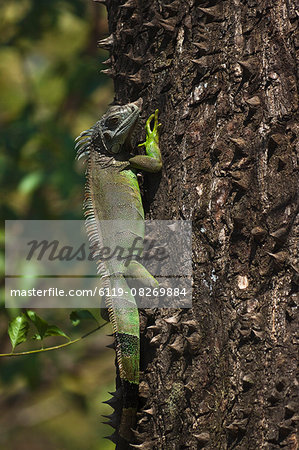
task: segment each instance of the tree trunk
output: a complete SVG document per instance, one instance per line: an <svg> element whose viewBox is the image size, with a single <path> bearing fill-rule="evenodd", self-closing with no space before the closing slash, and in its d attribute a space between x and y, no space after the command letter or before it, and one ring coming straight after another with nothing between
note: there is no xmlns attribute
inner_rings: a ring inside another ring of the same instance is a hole
<svg viewBox="0 0 299 450"><path fill-rule="evenodd" d="M299 41L295 0L229 0L225 1L167 0L129 0L121 6L116 1L107 0L109 27L114 39L110 49L116 101L123 104L141 97L144 101L141 124L138 129L138 141L143 140L145 119L158 107L161 124L161 149L164 163L162 179L144 176L144 199L148 217L160 219L188 219L193 221L193 308L188 310L159 310L142 313L142 376L136 442L143 449L255 449L298 448L296 433L298 394L296 376L298 315L296 307L296 194L298 187L295 172L295 146L298 141L296 57ZM154 324L158 327L148 330L144 327Z"/></svg>

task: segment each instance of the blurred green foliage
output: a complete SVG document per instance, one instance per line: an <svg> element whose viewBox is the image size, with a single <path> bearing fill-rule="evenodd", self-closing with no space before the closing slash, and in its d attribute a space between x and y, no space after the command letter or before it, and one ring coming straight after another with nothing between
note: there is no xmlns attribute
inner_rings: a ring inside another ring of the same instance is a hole
<svg viewBox="0 0 299 450"><path fill-rule="evenodd" d="M97 49L96 42L108 34L105 8L87 0L9 0L0 4L0 174L1 184L0 211L2 222L0 233L1 256L0 269L4 273L4 219L82 219L82 205L84 177L74 163L74 138L83 130L90 127L101 115L113 98L112 84L105 76L100 74L101 61L108 57L105 51ZM103 352L104 334L94 334L76 346L44 355L6 359L1 359L0 384L0 447L8 450L41 449L112 449L113 445L101 438L112 430L100 423L100 413L110 413L109 407L100 403L108 398L107 389L113 389L115 372L112 352ZM7 334L8 318L16 316L16 312L4 308L4 288L1 284L0 352L11 351ZM41 315L58 325L69 334L75 335L68 317L70 311L41 311ZM83 327L77 332L78 336L89 329ZM55 344L62 338L53 338Z"/></svg>
<svg viewBox="0 0 299 450"><path fill-rule="evenodd" d="M88 0L11 0L0 6L1 27L0 74L0 94L1 154L0 172L2 189L1 202L1 216L6 219L68 219L81 218L82 176L76 173L74 163L74 138L84 129L89 128L102 113L112 98L112 90L106 76L99 73L100 61L106 58L106 52L97 50L96 40L107 33L105 17L101 17L97 8Z"/></svg>

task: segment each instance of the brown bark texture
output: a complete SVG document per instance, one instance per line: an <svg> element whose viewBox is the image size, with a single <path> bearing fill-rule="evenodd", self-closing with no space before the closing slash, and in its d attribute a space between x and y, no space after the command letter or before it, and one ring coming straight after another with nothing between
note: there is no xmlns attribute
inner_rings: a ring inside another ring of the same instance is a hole
<svg viewBox="0 0 299 450"><path fill-rule="evenodd" d="M161 219L188 219L193 221L193 309L142 311L142 340L140 400L135 444L141 449L291 449L298 449L298 383L296 379L298 332L296 244L296 224L298 179L296 175L296 145L298 141L298 58L299 54L298 11L295 0L130 0L122 2L106 0L111 38L102 45L110 51L111 67L107 73L114 78L116 102L122 104L143 97L143 111L136 142L144 139L143 123L157 107L162 125L160 142L163 159L163 176L144 176L143 191L147 217Z"/></svg>

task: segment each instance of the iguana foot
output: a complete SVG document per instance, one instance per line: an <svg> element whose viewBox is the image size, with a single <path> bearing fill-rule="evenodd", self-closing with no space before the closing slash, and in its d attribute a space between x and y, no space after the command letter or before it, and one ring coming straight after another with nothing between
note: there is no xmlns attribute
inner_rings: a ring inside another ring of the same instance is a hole
<svg viewBox="0 0 299 450"><path fill-rule="evenodd" d="M158 114L159 110L157 109L156 109L154 114L151 115L146 122L146 127L145 125L146 133L146 141L143 143L139 144L139 146L142 146L147 144L152 141L158 143L159 138L158 129L162 125L158 123ZM151 123L154 118L154 126L152 131L151 129Z"/></svg>

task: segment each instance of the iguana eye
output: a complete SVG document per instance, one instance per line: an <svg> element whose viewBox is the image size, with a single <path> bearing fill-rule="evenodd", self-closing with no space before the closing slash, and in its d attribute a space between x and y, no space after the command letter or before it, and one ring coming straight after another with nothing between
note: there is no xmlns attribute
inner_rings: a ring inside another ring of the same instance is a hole
<svg viewBox="0 0 299 450"><path fill-rule="evenodd" d="M116 127L118 125L119 119L118 117L111 117L106 120L106 124L108 128L112 129Z"/></svg>

